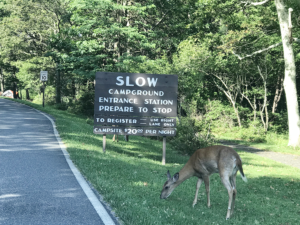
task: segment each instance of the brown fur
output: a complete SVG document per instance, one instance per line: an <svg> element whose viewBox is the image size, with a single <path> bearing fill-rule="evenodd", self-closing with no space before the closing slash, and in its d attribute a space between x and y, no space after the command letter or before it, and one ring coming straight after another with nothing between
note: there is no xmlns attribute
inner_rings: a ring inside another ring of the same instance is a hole
<svg viewBox="0 0 300 225"><path fill-rule="evenodd" d="M196 150L182 169L177 173L172 178L168 170L168 180L164 185L161 194L161 199L167 198L177 186L187 179L193 176L199 177L198 178L195 197L193 203L193 207L197 202L197 198L198 192L202 182L204 181L207 195L207 204L210 208L210 199L209 180L209 176L214 173L219 173L222 182L228 192L229 198L228 208L226 218L227 219L232 215L234 206L235 198L237 193L236 186L236 174L239 169L241 174L244 181L246 182L246 178L243 171L241 159L237 152L231 148L226 146L217 145Z"/></svg>

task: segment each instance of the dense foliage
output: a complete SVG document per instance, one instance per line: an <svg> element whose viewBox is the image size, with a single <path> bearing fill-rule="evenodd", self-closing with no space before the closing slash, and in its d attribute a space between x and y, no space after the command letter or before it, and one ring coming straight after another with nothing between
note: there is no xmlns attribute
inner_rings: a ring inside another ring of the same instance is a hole
<svg viewBox="0 0 300 225"><path fill-rule="evenodd" d="M179 78L178 117L182 122L178 130L179 139L184 139L179 130L186 126L191 128L189 142L196 141L202 131L232 129L237 126L242 138L247 138L253 141L263 141L267 130L282 133L287 132L287 106L283 88L284 72L286 64L281 43L281 35L278 17L274 1L270 1L258 6L251 5L251 1L227 0L56 0L1 0L0 7L0 91L13 90L17 97L32 99L37 102L41 101L41 84L39 80L39 71L46 70L50 73L46 89L46 102L62 109L90 116L93 114L94 77L96 71L110 71L166 74L177 74ZM295 55L296 73L300 74L300 5L299 1L290 0L285 2L285 6L293 8L292 20L294 41L293 46ZM299 91L300 82L297 76L296 85ZM208 133L202 133L205 138Z"/></svg>

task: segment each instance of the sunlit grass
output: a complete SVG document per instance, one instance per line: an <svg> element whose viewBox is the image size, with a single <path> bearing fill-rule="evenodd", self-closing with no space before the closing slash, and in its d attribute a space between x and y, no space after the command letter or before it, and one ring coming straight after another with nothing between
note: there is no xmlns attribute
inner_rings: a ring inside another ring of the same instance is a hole
<svg viewBox="0 0 300 225"><path fill-rule="evenodd" d="M288 146L288 134L280 134L269 132L267 134L264 142L250 142L248 141L235 138L236 134L236 132L232 132L228 129L227 128L226 132L218 132L216 135L217 139L224 140L232 141L238 144L249 146L268 151L279 152L281 153L288 154L300 155L300 148L296 146L296 148Z"/></svg>
<svg viewBox="0 0 300 225"><path fill-rule="evenodd" d="M225 221L228 199L228 195L217 174L212 175L210 180L211 200L212 208L207 208L204 184L200 189L198 204L193 209L192 204L194 196L197 178L191 178L180 185L167 200L159 200L162 185L167 180L165 175L168 169L172 175L180 170L187 161L189 156L182 155L172 150L172 146L167 145L167 162L165 166L161 165L162 143L158 141L136 136L130 136L129 142L125 142L123 137L119 137L119 142L113 142L111 134L107 136L107 153L102 153L102 136L93 134L91 125L86 123L86 118L73 115L63 111L55 110L49 107L43 108L34 104L30 105L46 112L55 117L58 131L67 147L72 160L81 172L93 185L117 214L124 224L132 225L137 224L164 224L226 224L298 224L300 216L300 170L292 167L287 166L251 153L239 152L243 162L244 171L248 179L248 183L244 183L238 173L237 180L237 188L238 192L234 216L230 220Z"/></svg>

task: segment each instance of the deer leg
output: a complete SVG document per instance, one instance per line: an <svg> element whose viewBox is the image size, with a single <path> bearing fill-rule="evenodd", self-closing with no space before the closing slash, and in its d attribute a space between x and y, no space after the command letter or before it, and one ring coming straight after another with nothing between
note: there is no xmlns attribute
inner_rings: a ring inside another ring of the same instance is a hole
<svg viewBox="0 0 300 225"><path fill-rule="evenodd" d="M195 197L193 203L193 208L197 203L197 198L199 189L202 183L202 179L199 178L197 182L196 189Z"/></svg>
<svg viewBox="0 0 300 225"><path fill-rule="evenodd" d="M228 207L227 211L226 220L230 218L231 212L232 203L233 197L233 189L231 185L229 176L221 176L221 178L222 182L226 189L227 189L229 198Z"/></svg>
<svg viewBox="0 0 300 225"><path fill-rule="evenodd" d="M207 206L209 207L211 206L210 201L210 185L209 176L206 176L203 178L205 185L207 197Z"/></svg>
<svg viewBox="0 0 300 225"><path fill-rule="evenodd" d="M233 175L231 179L231 183L233 190L233 196L231 208L231 215L233 214L234 210L235 203L235 199L237 194L236 185L236 175Z"/></svg>
<svg viewBox="0 0 300 225"><path fill-rule="evenodd" d="M232 187L229 191L228 189L229 200L228 204L228 208L226 218L226 220L230 218L231 212L232 208L231 210L232 204L233 194L233 190Z"/></svg>

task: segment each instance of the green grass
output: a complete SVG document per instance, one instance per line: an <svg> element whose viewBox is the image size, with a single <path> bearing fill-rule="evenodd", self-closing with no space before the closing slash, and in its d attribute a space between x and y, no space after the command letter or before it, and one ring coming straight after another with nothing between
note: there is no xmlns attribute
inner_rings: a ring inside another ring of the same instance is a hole
<svg viewBox="0 0 300 225"><path fill-rule="evenodd" d="M278 134L270 132L267 133L265 142L252 142L244 140L239 139L241 138L236 138L236 135L237 131L231 131L228 129L226 129L226 132L219 132L215 135L217 139L222 140L227 140L238 144L243 145L249 146L268 151L278 152L286 154L289 154L300 155L300 147L293 148L293 147L288 146L288 134Z"/></svg>
<svg viewBox="0 0 300 225"><path fill-rule="evenodd" d="M64 111L59 111L47 106L43 109L39 104L26 103L55 117L58 130L63 141L66 145L71 158L83 175L89 180L115 212L118 217L127 225L142 224L140 225L169 224L235 224L299 224L300 212L300 170L253 154L238 151L243 161L244 171L248 179L248 183L244 183L238 174L237 181L237 188L238 192L234 216L230 220L225 221L228 199L228 195L217 174L211 175L211 208L207 208L204 184L200 189L198 203L193 209L192 204L194 196L197 178L191 178L180 185L167 200L160 200L159 198L162 186L166 180L165 175L168 169L172 175L180 170L189 157L172 150L172 146L167 145L166 166L161 165L162 143L158 141L136 136L130 136L129 142L125 142L122 136L119 142L112 142L112 136L108 135L107 140L107 152L102 154L102 135L93 135L93 127L86 122L86 118L73 115Z"/></svg>

